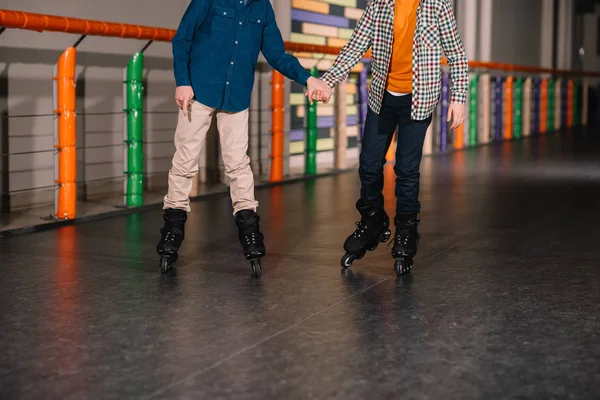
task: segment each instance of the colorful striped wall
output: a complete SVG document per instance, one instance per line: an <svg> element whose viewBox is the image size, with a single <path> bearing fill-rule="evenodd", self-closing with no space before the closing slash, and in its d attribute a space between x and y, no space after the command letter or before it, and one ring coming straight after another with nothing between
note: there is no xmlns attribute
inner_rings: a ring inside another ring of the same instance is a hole
<svg viewBox="0 0 600 400"><path fill-rule="evenodd" d="M293 42L341 47L346 44L352 33L367 4L367 0L292 0L292 29L289 40ZM291 122L290 145L289 150L291 155L299 155L304 153L305 117L306 109L305 105L304 88L294 83L292 87L290 98ZM347 109L347 124L348 148L357 148L361 122L360 118L358 92L358 75L366 65L360 62L351 73L348 82L346 99ZM317 122L318 130L317 151L332 151L334 147L334 123L335 97L327 104L319 104L317 108ZM321 74L332 66L336 56L307 53L295 53L302 65L309 69L316 65Z"/></svg>

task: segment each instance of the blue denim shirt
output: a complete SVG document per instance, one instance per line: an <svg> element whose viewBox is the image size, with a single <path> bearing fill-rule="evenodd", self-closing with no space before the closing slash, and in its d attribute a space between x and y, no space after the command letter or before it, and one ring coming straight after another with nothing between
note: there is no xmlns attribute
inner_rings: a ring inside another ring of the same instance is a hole
<svg viewBox="0 0 600 400"><path fill-rule="evenodd" d="M304 69L296 58L285 53L284 44L281 34L275 20L274 12L269 0L192 0L185 13L175 36L172 41L176 86L192 86L197 101L209 107L220 109L229 112L238 112L248 108L254 81L254 71L261 51L270 65L288 78L305 86L310 74Z"/></svg>

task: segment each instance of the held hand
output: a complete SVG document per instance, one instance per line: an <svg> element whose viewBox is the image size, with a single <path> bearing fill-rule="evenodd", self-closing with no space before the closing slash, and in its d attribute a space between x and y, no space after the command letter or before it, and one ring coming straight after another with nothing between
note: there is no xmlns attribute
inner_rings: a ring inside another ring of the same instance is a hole
<svg viewBox="0 0 600 400"><path fill-rule="evenodd" d="M313 104L313 100L316 101L322 101L326 103L330 100L332 93L332 89L327 84L320 80L314 77L310 77L307 81L307 90L305 94L308 98L310 104Z"/></svg>
<svg viewBox="0 0 600 400"><path fill-rule="evenodd" d="M453 130L457 128L464 122L465 118L465 105L458 103L451 103L448 110L448 115L447 122L453 121L452 125L449 129Z"/></svg>
<svg viewBox="0 0 600 400"><path fill-rule="evenodd" d="M185 117L187 118L188 114L189 105L194 96L193 90L191 86L180 86L176 88L176 92L175 97L176 103L182 110Z"/></svg>

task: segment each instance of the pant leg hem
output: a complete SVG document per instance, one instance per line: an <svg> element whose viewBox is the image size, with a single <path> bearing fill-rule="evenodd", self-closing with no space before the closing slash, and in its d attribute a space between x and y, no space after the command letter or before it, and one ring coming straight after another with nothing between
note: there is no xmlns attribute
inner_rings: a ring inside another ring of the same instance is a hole
<svg viewBox="0 0 600 400"><path fill-rule="evenodd" d="M189 204L181 205L170 201L166 199L163 202L163 210L170 209L176 209L183 210L189 213L191 210Z"/></svg>
<svg viewBox="0 0 600 400"><path fill-rule="evenodd" d="M251 210L255 212L257 212L258 206L258 202L253 202L255 203L244 203L237 205L234 206L233 216L234 215L235 216L239 211L246 210Z"/></svg>

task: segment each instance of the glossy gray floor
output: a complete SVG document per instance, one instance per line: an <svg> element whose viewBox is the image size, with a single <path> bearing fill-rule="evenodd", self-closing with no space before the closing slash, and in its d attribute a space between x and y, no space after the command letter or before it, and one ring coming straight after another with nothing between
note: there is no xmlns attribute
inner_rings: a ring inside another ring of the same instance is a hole
<svg viewBox="0 0 600 400"><path fill-rule="evenodd" d="M422 242L414 271L408 278L396 279L389 250L382 246L342 274L339 270L343 239L353 230L357 216L354 205L359 187L356 173L261 190L257 192L269 251L261 280L252 279L236 238L229 201L224 197L194 203L176 277L159 276L155 249L161 218L159 210L1 240L0 329L0 397L10 399L461 399L554 398L591 399L600 396L600 234L600 147L597 136L557 135L515 143L491 146L425 159L422 166ZM392 171L388 170L386 189L388 212L394 203Z"/></svg>

